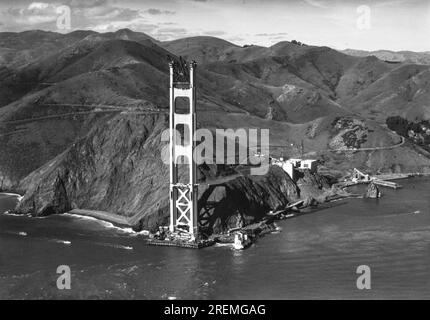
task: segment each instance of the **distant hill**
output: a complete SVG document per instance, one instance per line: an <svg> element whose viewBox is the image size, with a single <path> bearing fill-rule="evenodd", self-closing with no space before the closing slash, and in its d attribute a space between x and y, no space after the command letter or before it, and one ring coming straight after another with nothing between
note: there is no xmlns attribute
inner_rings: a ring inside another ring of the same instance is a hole
<svg viewBox="0 0 430 320"><path fill-rule="evenodd" d="M93 41L102 41L118 39L119 40L128 40L138 42L150 40L157 44L158 41L143 33L135 32L128 29L122 29L115 32L103 33L99 33L88 30L80 30L65 34L61 34L49 31L35 30L26 31L18 33L10 32L0 32L0 67L6 67L10 69L24 66L51 55L57 51L68 47L72 47L78 42L82 40Z"/></svg>
<svg viewBox="0 0 430 320"><path fill-rule="evenodd" d="M374 56L381 60L386 61L401 63L402 62L418 64L422 64L429 65L430 63L430 52L423 52L401 51L378 50L376 51L367 51L351 49L346 49L341 51L342 52L349 55L362 57L369 56Z"/></svg>

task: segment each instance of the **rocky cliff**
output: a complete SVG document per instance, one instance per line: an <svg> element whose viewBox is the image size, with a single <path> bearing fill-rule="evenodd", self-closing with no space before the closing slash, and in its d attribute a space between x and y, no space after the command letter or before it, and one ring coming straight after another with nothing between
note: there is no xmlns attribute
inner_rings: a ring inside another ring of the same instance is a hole
<svg viewBox="0 0 430 320"><path fill-rule="evenodd" d="M161 153L164 145L161 141L161 133L167 126L168 118L164 115L133 115L121 114L102 125L95 127L86 137L75 143L64 152L45 165L33 172L20 183L18 189L25 192L25 196L16 209L17 213L28 213L39 216L66 212L75 208L93 210L101 210L127 217L129 222L138 229L152 229L168 223L168 166L162 162ZM266 175L256 176L240 174L232 167L202 165L198 169L199 191L199 206L205 232L210 233L223 231L229 228L254 222L270 210L281 209L291 202L329 186L316 175L306 175L299 179L298 184L303 184L303 192L280 167L271 167ZM311 183L313 190L306 189Z"/></svg>

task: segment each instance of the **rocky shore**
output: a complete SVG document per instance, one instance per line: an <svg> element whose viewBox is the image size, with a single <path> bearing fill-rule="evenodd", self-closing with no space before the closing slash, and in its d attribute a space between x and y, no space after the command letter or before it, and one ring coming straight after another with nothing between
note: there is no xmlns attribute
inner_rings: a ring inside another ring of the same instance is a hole
<svg viewBox="0 0 430 320"><path fill-rule="evenodd" d="M216 242L232 242L232 235L231 230L243 230L253 239L271 232L276 231L276 221L294 217L300 215L301 209L314 206L326 202L351 196L351 194L330 184L327 178L311 172L303 172L297 181L292 181L286 173L279 167L273 165L266 176L242 176L226 179L222 184L214 185L202 183L200 192L199 203L204 206L205 201L217 200L217 205L211 208L209 223L201 229L206 236ZM132 228L137 232L146 231L141 234L145 237L151 237L155 234L159 227L168 225L168 214L167 210L158 222L152 227L142 222L144 221L133 222L133 216L129 217L115 213L103 211L73 208L66 212L73 214L87 216L110 222L119 227ZM17 214L24 213L35 215L31 212L22 212L18 209L23 207L22 202L13 213ZM213 173L213 167L211 173L206 172L206 180ZM56 200L59 205L59 200L67 198L65 197ZM58 194L55 188L52 192ZM56 183L57 188L61 185Z"/></svg>
<svg viewBox="0 0 430 320"><path fill-rule="evenodd" d="M201 186L199 195L199 204L204 206L207 201L216 201L216 205L210 210L209 224L201 229L210 242L233 243L234 235L237 231L248 234L252 242L260 237L278 230L276 222L280 220L296 217L306 213L307 209L324 203L352 197L363 197L376 198L380 196L379 187L370 184L365 194L354 194L334 184L332 180L319 174L306 171L300 173L297 180L293 181L282 169L273 165L265 176L248 176L226 175L221 184L211 184L214 178L222 174L217 167L209 168L199 168ZM105 211L71 208L67 213L87 216L110 222L119 227L132 228L137 232L145 231L141 233L144 239L149 239L153 238L160 226L167 226L168 218L167 209L153 227L140 220L136 221L133 217ZM55 201L51 203L66 207L68 203L60 203L67 200L67 185L61 184L56 181L52 190ZM12 213L38 215L31 212L23 212L18 209L23 207L22 201ZM224 173L228 171L223 169Z"/></svg>
<svg viewBox="0 0 430 320"><path fill-rule="evenodd" d="M314 205L350 195L340 189L332 188L326 178L317 174L306 173L296 182L292 181L286 173L278 167L272 166L266 176L235 176L231 179L225 178L225 182L218 184L210 184L211 175L216 174L213 168L207 172L201 172L201 184L199 188L199 204L201 211L205 210L209 216L205 232L210 235L224 232L229 229L245 226L262 221L268 212L283 210L291 203L303 199L302 207ZM83 209L75 206L70 202L67 190L69 186L59 182L61 178L57 177L54 182L50 191L41 195L32 195L31 204L28 198L28 193L24 196L23 200L13 212L17 214L29 214L35 216L45 216L51 214L67 212L73 214L84 215L111 222L119 226L132 227L137 231L146 230L156 231L159 226L168 225L167 193L159 200L165 203L162 212L153 212L154 215L160 214L158 221L151 217L139 220L135 215L128 216L120 213L94 209ZM41 212L33 211L36 204L47 200L51 201L46 205L48 209ZM208 202L217 203L209 209L205 206Z"/></svg>

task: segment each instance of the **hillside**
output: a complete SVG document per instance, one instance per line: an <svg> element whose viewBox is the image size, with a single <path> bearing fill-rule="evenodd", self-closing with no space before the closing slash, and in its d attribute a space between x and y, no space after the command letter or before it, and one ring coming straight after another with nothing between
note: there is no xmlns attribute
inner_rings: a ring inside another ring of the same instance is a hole
<svg viewBox="0 0 430 320"><path fill-rule="evenodd" d="M40 216L68 211L73 208L83 208L115 212L130 219L132 225L153 229L168 220L168 166L162 163L161 154L163 146L160 142L162 132L167 126L167 117L163 115L137 117L126 115L120 115L101 125L96 127L83 139L74 144L64 152L22 180L18 188L27 190L25 196L17 210L24 213L30 213ZM212 214L210 228L221 231L228 226L235 226L236 218L226 215L225 207L230 207L227 212L240 212L243 219L251 221L260 216L267 210L279 208L299 197L299 189L280 168L272 168L267 177L232 177L225 182L209 189L205 182L209 178L213 179L217 170L201 168L199 172L200 190L200 198L218 198L220 208L215 208ZM238 197L245 197L244 201L238 202Z"/></svg>
<svg viewBox="0 0 430 320"><path fill-rule="evenodd" d="M15 69L45 58L55 52L74 45L78 42L84 39L89 41L124 40L128 40L137 42L152 41L156 43L157 41L144 33L134 32L128 29L122 29L115 32L99 33L88 30L80 30L65 34L61 34L49 31L35 30L26 31L18 33L10 32L0 32L0 67L6 67L11 69Z"/></svg>
<svg viewBox="0 0 430 320"><path fill-rule="evenodd" d="M134 223L153 227L166 218L167 168L160 160L160 131L167 127L166 113L168 109L168 61L180 55L198 62L197 77L198 127L213 130L220 128L270 128L270 153L274 156L299 156L297 147L303 141L304 155L322 160L321 170L339 178L355 167L371 172L430 172L430 161L425 152L410 142L404 143L400 137L385 126L386 117L399 115L412 121L430 119L429 66L403 63L399 64L388 63L374 57L353 57L327 47L304 46L284 41L270 47L247 46L241 47L220 39L209 37L195 37L160 43L144 34L126 30L102 34L90 31L77 31L66 35L40 31L0 34L0 54L3 68L0 75L0 188L27 192L18 210L42 215L77 207L112 211L131 218ZM228 198L224 204L232 210L230 192L246 198L247 208L241 208L239 212L250 212L249 222L263 209L275 208L295 198L311 196L279 172L271 172L265 177L240 176L236 168L213 167L208 170L201 168L200 180L207 180L215 173L232 175L214 197ZM231 216L219 217L213 221L213 227L229 224ZM39 43L45 43L50 49L45 51ZM284 190L287 194L278 194L275 189Z"/></svg>
<svg viewBox="0 0 430 320"><path fill-rule="evenodd" d="M397 115L402 116L411 120L425 120L430 118L430 111L428 102L430 98L430 90L429 86L430 76L430 66L420 65L402 65L381 77L359 92L353 97L345 99L344 104L348 104L352 106L352 110L359 113L367 118L379 120L382 124L388 115Z"/></svg>
<svg viewBox="0 0 430 320"><path fill-rule="evenodd" d="M229 42L215 37L199 36L201 37L193 37L164 42L160 45L167 50L179 56L182 56L188 60L194 59L197 63L202 64L226 59L230 52L233 52L240 49L240 47Z"/></svg>

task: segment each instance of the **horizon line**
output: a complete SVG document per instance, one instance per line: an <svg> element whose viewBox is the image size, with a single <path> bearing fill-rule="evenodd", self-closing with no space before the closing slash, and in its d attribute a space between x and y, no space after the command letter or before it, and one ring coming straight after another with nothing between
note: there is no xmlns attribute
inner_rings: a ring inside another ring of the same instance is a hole
<svg viewBox="0 0 430 320"><path fill-rule="evenodd" d="M300 41L296 39L288 40L282 40L275 43L270 46L266 46L264 45L251 43L242 45L235 43L231 41L218 36L208 35L203 34L199 35L180 37L174 39L166 40L162 41L151 35L147 33L140 31L136 31L132 29L128 28L119 28L115 30L103 32L97 31L90 29L77 29L66 32L57 31L41 29L28 29L20 31L0 31L0 35L6 33L19 34L28 32L35 31L65 35L70 34L74 32L85 31L92 32L98 34L103 34L116 33L120 31L127 30L136 33L143 34L155 40L160 43L164 43L169 42L186 39L204 37L222 40L238 47L251 46L256 46L265 48L269 48L281 43L285 42L292 43L292 41ZM383 48L372 50L356 48L346 47L342 49L335 46L325 45L318 45L303 43L305 45L311 47L327 47L334 50L343 52L342 51L350 50L359 51L370 53L381 51L387 51L395 53L410 52L424 54L430 54L430 51L417 51L406 49L399 50L395 50Z"/></svg>

